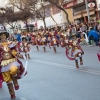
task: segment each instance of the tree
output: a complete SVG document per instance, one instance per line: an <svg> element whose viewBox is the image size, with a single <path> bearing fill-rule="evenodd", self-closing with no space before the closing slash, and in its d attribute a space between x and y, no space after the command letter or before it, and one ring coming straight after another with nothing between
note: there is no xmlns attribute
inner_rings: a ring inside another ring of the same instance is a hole
<svg viewBox="0 0 100 100"><path fill-rule="evenodd" d="M10 25L12 27L10 28L14 30L16 27L16 23L17 25L18 21L24 21L26 23L27 31L29 31L27 21L27 19L32 17L32 14L31 14L29 9L28 9L21 11L22 10L16 11L12 8L14 7L8 7L4 8L0 8L1 12L0 13L0 23L5 23Z"/></svg>
<svg viewBox="0 0 100 100"><path fill-rule="evenodd" d="M50 9L51 4L50 6L43 5L45 4L42 2L40 2L41 7L40 8L39 10L38 8L36 12L40 12L36 14L38 19L38 14L41 20L41 17L44 23L44 27L46 30L46 24L45 19L47 16L52 18L52 19L56 24L57 26L57 23L53 17L51 13L52 12L48 12ZM41 9L41 10L40 11L40 9Z"/></svg>
<svg viewBox="0 0 100 100"><path fill-rule="evenodd" d="M40 10L38 7L38 3L37 0L27 0L24 2L20 2L14 3L14 2L10 4L13 6L18 8L22 13L21 15L23 15L22 18L23 21L24 19L26 24L27 30L29 30L28 27L27 23L27 19L24 18L25 13L23 12L27 12L27 11L31 13L32 14L34 19L37 18L43 20L45 28L46 26L45 20L45 16L44 12L45 14L44 9ZM27 15L28 15L28 14L27 13ZM26 18L27 18L27 17L26 16Z"/></svg>
<svg viewBox="0 0 100 100"><path fill-rule="evenodd" d="M15 13L11 7L8 7L4 8L0 8L1 12L0 13L0 23L4 24L5 23L10 25L12 29L15 29L15 27L17 23L18 17L17 13Z"/></svg>
<svg viewBox="0 0 100 100"><path fill-rule="evenodd" d="M26 21L30 18L33 18L33 16L28 9L26 10L19 11L18 16L19 14L19 19L18 20L25 22L28 33L29 31L28 21Z"/></svg>
<svg viewBox="0 0 100 100"><path fill-rule="evenodd" d="M46 9L48 9L48 7L44 5L44 3L40 1L39 3L38 0L26 0L26 2L20 2L16 4L17 3L12 3L12 5L16 7L20 10L23 11L24 9L24 11L28 9L29 9L29 10L32 14L35 20L35 18L36 18L40 20L43 20L44 24L44 28L46 29L46 22L45 21L46 15L49 15L53 20L56 24L57 25L56 21L54 19L50 13L46 12Z"/></svg>
<svg viewBox="0 0 100 100"><path fill-rule="evenodd" d="M65 0L43 0L41 1L48 2L51 4L52 4L61 10L66 14L66 19L70 25L70 23L69 18L67 17L69 17L67 12L66 11L63 6Z"/></svg>
<svg viewBox="0 0 100 100"><path fill-rule="evenodd" d="M49 6L46 6L45 13L49 18L50 16L55 23L57 27L57 23L53 17L52 11L50 9L51 5L52 6L51 4L49 8Z"/></svg>

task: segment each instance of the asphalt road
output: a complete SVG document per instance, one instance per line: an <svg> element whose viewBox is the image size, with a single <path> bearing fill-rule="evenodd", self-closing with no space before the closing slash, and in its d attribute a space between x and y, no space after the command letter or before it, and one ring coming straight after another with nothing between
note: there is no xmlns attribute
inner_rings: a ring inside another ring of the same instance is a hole
<svg viewBox="0 0 100 100"><path fill-rule="evenodd" d="M98 60L96 54L98 50L99 52L99 47L93 46L94 47L83 46L84 51L85 53L83 56L84 65L80 66L79 70L75 68L75 62L73 61L69 61L66 56L65 53L65 48L57 48L57 52L56 55L53 51L53 49L49 49L47 46L47 52L44 53L42 47L38 48L41 50L37 52L36 47L32 47L31 55L31 59L28 62L28 74L20 80L19 79L20 88L16 93L17 98L14 100L100 100L100 63ZM8 91L7 87L5 83L3 83L3 87L4 88L0 89L0 100L10 100ZM23 64L25 64L25 61L23 61Z"/></svg>

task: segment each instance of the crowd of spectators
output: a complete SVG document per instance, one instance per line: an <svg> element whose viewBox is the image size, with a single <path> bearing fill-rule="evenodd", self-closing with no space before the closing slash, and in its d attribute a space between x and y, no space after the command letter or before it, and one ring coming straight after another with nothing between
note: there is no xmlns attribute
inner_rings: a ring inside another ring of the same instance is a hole
<svg viewBox="0 0 100 100"><path fill-rule="evenodd" d="M48 28L44 30L45 29L34 30L36 31L30 32L23 32L20 34L16 31L15 30L14 34L10 34L10 38L12 39L16 39L19 43L21 41L23 37L26 37L28 41L34 41L34 39L33 35L44 35L47 39L49 35L55 35L58 39L59 40L62 35L69 38L70 39L72 35L76 35L77 38L84 38L86 43L90 45L91 47L92 45L92 41L94 41L97 47L98 45L98 44L100 37L100 23L96 21L95 22L93 21L90 23L85 23L73 24L75 23L66 26L63 30L63 28L59 26L52 28Z"/></svg>

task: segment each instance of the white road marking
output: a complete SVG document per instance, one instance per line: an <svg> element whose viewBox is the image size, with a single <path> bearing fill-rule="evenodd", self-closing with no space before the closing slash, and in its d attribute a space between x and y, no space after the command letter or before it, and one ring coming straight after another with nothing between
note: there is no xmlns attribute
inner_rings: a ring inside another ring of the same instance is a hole
<svg viewBox="0 0 100 100"><path fill-rule="evenodd" d="M64 68L67 69L71 69L80 71L93 74L100 75L100 71L93 70L89 69L81 68L78 69L74 66L72 66L61 64L51 62L39 60L33 59L31 61L40 63L44 64L51 65L58 67Z"/></svg>
<svg viewBox="0 0 100 100"><path fill-rule="evenodd" d="M21 97L20 100L27 100L23 97Z"/></svg>

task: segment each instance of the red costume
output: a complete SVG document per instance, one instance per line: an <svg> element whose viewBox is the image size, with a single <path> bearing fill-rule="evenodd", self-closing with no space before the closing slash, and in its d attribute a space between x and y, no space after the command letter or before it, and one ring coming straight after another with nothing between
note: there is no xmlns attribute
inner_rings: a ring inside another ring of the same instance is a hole
<svg viewBox="0 0 100 100"><path fill-rule="evenodd" d="M99 52L97 54L98 59L100 62L100 49ZM98 43L99 45L100 48L100 42Z"/></svg>
<svg viewBox="0 0 100 100"><path fill-rule="evenodd" d="M38 37L37 36L35 40L37 51L39 51L39 47L37 46L41 45L41 38L39 34Z"/></svg>
<svg viewBox="0 0 100 100"><path fill-rule="evenodd" d="M80 65L84 65L83 64L82 56L84 53L80 45L79 46L79 41L81 40L75 40L71 41L68 41L66 51L66 56L67 56L69 60L75 60L76 66L76 68L79 68L78 61L78 56L80 59ZM69 53L69 49L71 49L71 54L70 54ZM69 56L70 55L71 55L71 57Z"/></svg>
<svg viewBox="0 0 100 100"><path fill-rule="evenodd" d="M30 46L29 41L28 43L26 38L22 38L22 44L21 42L22 52L26 53L25 54L25 57L29 59L30 59L30 53L29 55L30 51Z"/></svg>
<svg viewBox="0 0 100 100"><path fill-rule="evenodd" d="M18 90L19 89L19 85L17 79L20 79L23 74L25 69L24 68L21 61L18 60L16 56L15 52L13 52L11 48L13 47L11 45L10 47L8 41L6 41L7 35L6 31L5 33L0 33L1 36L0 37L1 41L0 46L0 80L1 80L7 83L8 89L12 99L15 99L16 96L15 95L14 89L15 87L15 90ZM13 89L13 84L14 86L14 87Z"/></svg>

